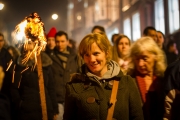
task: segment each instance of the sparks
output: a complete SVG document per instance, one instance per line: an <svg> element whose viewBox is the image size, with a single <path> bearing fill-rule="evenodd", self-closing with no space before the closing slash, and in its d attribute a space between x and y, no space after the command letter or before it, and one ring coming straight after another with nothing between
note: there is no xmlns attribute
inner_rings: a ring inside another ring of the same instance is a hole
<svg viewBox="0 0 180 120"><path fill-rule="evenodd" d="M20 23L16 26L14 33L16 37L15 39L16 43L19 43L20 40L22 45L23 43L24 54L25 52L24 59L22 61L23 64L26 64L30 57L33 56L34 56L36 60L37 55L39 55L41 51L45 49L46 43L46 39L44 31L44 24L41 20L41 19L37 13L32 13L27 17ZM33 45L33 49L31 49L29 48L29 44ZM35 64L36 66L36 63Z"/></svg>

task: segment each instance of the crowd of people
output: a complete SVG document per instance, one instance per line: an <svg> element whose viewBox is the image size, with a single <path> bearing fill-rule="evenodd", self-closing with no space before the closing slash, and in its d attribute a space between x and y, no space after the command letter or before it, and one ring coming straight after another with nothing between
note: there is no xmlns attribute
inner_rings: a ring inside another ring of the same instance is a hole
<svg viewBox="0 0 180 120"><path fill-rule="evenodd" d="M180 77L179 73L180 65L180 61L177 47L175 41L170 40L167 45L165 45L166 37L161 31L157 31L154 27L149 26L144 29L142 37L135 41L130 40L128 36L120 33L113 34L111 41L108 38L104 27L98 25L93 27L91 33L87 34L80 42L78 46L73 38L69 38L68 34L64 31L57 31L55 27L52 27L46 35L47 41L46 49L40 53L42 68L47 115L48 120L180 120ZM39 76L37 66L33 67L36 61L35 55L32 55L26 63L22 61L27 52L32 51L34 47L33 43L28 43L28 49L18 48L14 46L5 46L5 40L3 34L0 32L0 120L41 120L43 116L42 113L42 107L39 84Z"/></svg>

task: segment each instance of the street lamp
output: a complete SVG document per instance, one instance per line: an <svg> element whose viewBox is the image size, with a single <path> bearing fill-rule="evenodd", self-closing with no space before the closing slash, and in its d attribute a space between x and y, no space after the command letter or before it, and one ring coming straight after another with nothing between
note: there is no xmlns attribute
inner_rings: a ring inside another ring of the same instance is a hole
<svg viewBox="0 0 180 120"><path fill-rule="evenodd" d="M1 11L4 7L4 4L2 3L0 3L0 9Z"/></svg>
<svg viewBox="0 0 180 120"><path fill-rule="evenodd" d="M57 14L53 14L52 17L53 20L57 20L58 16Z"/></svg>

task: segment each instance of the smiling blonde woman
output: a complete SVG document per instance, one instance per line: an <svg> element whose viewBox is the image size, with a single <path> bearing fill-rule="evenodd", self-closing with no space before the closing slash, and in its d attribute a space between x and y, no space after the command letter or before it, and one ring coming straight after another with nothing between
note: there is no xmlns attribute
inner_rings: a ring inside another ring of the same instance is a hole
<svg viewBox="0 0 180 120"><path fill-rule="evenodd" d="M65 109L64 116L64 120L89 120L93 119L100 120L106 120L108 114L108 110L114 105L110 103L109 99L111 95L112 91L113 84L113 80L119 81L119 85L117 88L117 94L116 99L117 99L113 115L113 119L120 120L143 120L142 108L141 107L140 96L136 87L131 77L123 75L122 71L120 69L119 65L115 62L111 60L111 46L109 41L105 35L97 33L89 34L83 38L79 46L79 53L85 63L82 67L81 73L76 73L72 76L71 81L67 83L66 90Z"/></svg>

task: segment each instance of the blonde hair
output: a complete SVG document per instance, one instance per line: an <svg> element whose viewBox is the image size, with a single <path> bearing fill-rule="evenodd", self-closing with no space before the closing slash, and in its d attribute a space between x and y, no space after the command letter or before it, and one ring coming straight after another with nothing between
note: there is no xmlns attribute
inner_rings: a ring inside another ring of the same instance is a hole
<svg viewBox="0 0 180 120"><path fill-rule="evenodd" d="M83 56L91 51L91 45L94 43L96 43L99 48L104 52L105 52L105 53L107 57L107 61L109 61L111 58L111 46L110 42L105 34L101 33L92 33L87 35L86 35L82 40L79 45L79 54L83 59Z"/></svg>
<svg viewBox="0 0 180 120"><path fill-rule="evenodd" d="M164 52L163 52L151 37L142 37L136 41L131 47L130 53L129 56L133 59L137 56L138 55L140 55L143 51L147 51L155 55L155 60L154 71L154 75L162 77L164 74L164 72L166 68L166 60ZM133 71L135 69L134 67ZM133 62L134 60L132 60L132 61Z"/></svg>

